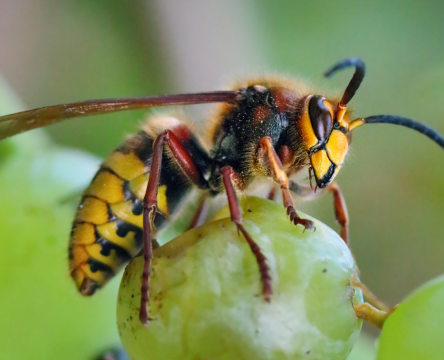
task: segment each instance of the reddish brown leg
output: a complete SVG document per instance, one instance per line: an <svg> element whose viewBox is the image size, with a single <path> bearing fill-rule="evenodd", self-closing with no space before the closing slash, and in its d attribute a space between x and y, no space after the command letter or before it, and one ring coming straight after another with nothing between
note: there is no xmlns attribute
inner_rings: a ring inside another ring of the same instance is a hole
<svg viewBox="0 0 444 360"><path fill-rule="evenodd" d="M263 159L268 166L272 176L275 181L280 184L283 197L283 202L291 221L296 225L300 224L309 230L315 229L312 221L300 218L296 211L293 199L290 192L290 183L282 165L281 161L274 148L270 137L265 137L260 140L258 153L259 157Z"/></svg>
<svg viewBox="0 0 444 360"><path fill-rule="evenodd" d="M152 247L151 238L151 231L154 231L154 219L157 212L157 196L160 179L163 148L165 143L171 151L173 157L184 174L194 183L199 186L203 186L206 181L195 165L190 155L187 151L181 144L173 132L169 130L164 130L156 139L154 143L150 174L146 193L144 199L143 222L143 249L144 263L142 279L141 298L141 304L139 316L142 323L145 324L150 320L147 311L147 306L149 299L149 280L151 272Z"/></svg>
<svg viewBox="0 0 444 360"><path fill-rule="evenodd" d="M328 185L326 189L333 194L334 202L335 215L337 220L341 227L341 236L345 243L349 246L349 218L345 200L339 187L334 181L332 184Z"/></svg>
<svg viewBox="0 0 444 360"><path fill-rule="evenodd" d="M276 188L277 187L273 186L269 193L268 198L270 200L274 201L276 196Z"/></svg>
<svg viewBox="0 0 444 360"><path fill-rule="evenodd" d="M208 204L206 201L206 197L202 196L199 203L199 207L197 209L189 226L188 229L192 229L199 226L203 225L205 222L208 211Z"/></svg>
<svg viewBox="0 0 444 360"><path fill-rule="evenodd" d="M272 294L271 275L270 277L269 268L266 262L266 258L261 251L260 247L256 243L251 237L242 225L242 216L240 206L233 186L232 175L234 175L234 170L229 166L224 166L221 170L222 172L224 185L226 190L231 217L231 219L236 225L238 229L244 236L257 260L261 276L262 286L263 287L262 292L264 299L269 302Z"/></svg>
<svg viewBox="0 0 444 360"><path fill-rule="evenodd" d="M299 197L307 199L313 199L328 191L333 194L336 219L341 226L341 237L350 249L353 257L355 257L350 247L348 230L349 218L345 201L339 186L334 182L327 186L327 187L316 193L308 186L292 182L290 186L291 191L295 192ZM373 294L366 285L362 283L356 275L352 275L351 285L355 287L359 287L367 300L385 313L390 313L390 308ZM367 304L362 304L354 308L358 317L362 318L366 315L368 319L376 314L378 317L381 313L379 312L369 313L370 309ZM359 274L359 269L357 265L356 266L357 273ZM370 320L374 323L376 321Z"/></svg>
<svg viewBox="0 0 444 360"><path fill-rule="evenodd" d="M313 199L328 191L333 194L335 215L337 220L341 227L341 237L348 246L349 244L349 233L348 229L349 223L349 218L347 209L345 201L341 191L338 185L334 182L329 185L325 188L315 193L310 187L302 184L291 182L290 189L298 195L299 197L307 199Z"/></svg>

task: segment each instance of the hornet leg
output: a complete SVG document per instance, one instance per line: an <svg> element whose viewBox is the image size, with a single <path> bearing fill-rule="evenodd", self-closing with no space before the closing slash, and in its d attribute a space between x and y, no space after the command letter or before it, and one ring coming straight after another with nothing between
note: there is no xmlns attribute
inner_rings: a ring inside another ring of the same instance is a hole
<svg viewBox="0 0 444 360"><path fill-rule="evenodd" d="M206 196L202 196L199 201L199 205L188 228L188 229L192 229L199 226L203 225L205 222L209 207L207 202L206 200Z"/></svg>
<svg viewBox="0 0 444 360"><path fill-rule="evenodd" d="M341 191L338 185L334 182L329 185L325 188L314 192L311 187L293 182L291 182L290 186L290 190L297 194L300 197L306 199L314 199L328 191L333 194L335 215L337 221L341 227L341 237L349 247L349 233L348 229L349 223L349 218L347 209L345 201Z"/></svg>
<svg viewBox="0 0 444 360"><path fill-rule="evenodd" d="M141 303L139 318L144 325L150 320L147 311L147 306L149 299L149 278L151 274L152 245L151 240L151 233L154 229L154 219L157 212L157 197L160 180L162 158L164 145L165 143L171 152L173 158L184 174L190 181L200 187L205 187L206 181L193 161L191 156L171 130L164 130L156 139L153 146L153 154L151 164L150 175L143 204L143 247L144 265L142 278Z"/></svg>
<svg viewBox="0 0 444 360"><path fill-rule="evenodd" d="M235 174L234 170L229 166L224 166L221 170L223 176L223 180L227 195L229 208L230 209L231 219L236 225L238 229L244 236L246 240L257 260L260 272L262 284L262 293L265 300L269 303L273 290L272 292L271 278L265 256L263 254L260 248L244 228L242 224L242 216L240 206L235 192L232 178Z"/></svg>
<svg viewBox="0 0 444 360"><path fill-rule="evenodd" d="M258 153L259 157L263 159L268 166L274 180L280 185L283 197L284 206L292 222L296 225L300 224L309 230L315 229L312 221L300 218L296 211L294 202L290 192L290 182L283 168L281 161L274 148L270 137L265 137L260 140Z"/></svg>
<svg viewBox="0 0 444 360"><path fill-rule="evenodd" d="M315 193L309 186L292 182L290 186L291 191L295 192L299 197L307 199L313 199L318 197L326 191L332 192L333 196L336 219L341 227L341 237L347 245L354 256L351 250L349 240L349 230L348 232L349 218L345 201L339 186L334 182L323 189ZM375 311L379 309L386 313L390 312L390 307L376 297L367 286L360 281L354 274L352 277L352 286L359 287L367 300L377 308L370 314L367 310L370 310L370 305L366 303L368 307L363 306L360 311L362 311L358 317L363 316L365 310L369 319L376 314L377 316L382 315ZM379 326L381 323L376 324L377 320L368 320ZM360 270L357 268L358 274Z"/></svg>

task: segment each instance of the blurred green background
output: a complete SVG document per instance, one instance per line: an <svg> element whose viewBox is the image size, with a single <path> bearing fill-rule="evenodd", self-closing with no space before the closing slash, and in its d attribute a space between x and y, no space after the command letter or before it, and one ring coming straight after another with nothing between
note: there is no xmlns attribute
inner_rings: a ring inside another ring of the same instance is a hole
<svg viewBox="0 0 444 360"><path fill-rule="evenodd" d="M357 116L393 114L417 119L444 133L444 24L444 2L438 0L410 1L268 1L264 0L250 1L159 0L151 1L22 0L0 2L0 72L29 108L87 99L223 89L229 79L243 75L272 72L298 76L309 80L323 89L344 89L351 76L351 71L342 73L329 80L322 78L322 72L339 60L349 56L360 56L367 63L367 77L351 104ZM354 135L351 155L337 179L344 193L350 216L351 243L365 283L381 298L393 305L421 283L443 272L444 230L441 223L444 212L444 158L442 150L425 137L407 129L388 125L375 125L358 129ZM130 133L134 132L144 116L143 111L69 121L47 128L56 142L105 156ZM334 221L332 199L328 195L312 203L300 204L300 208L337 229Z"/></svg>

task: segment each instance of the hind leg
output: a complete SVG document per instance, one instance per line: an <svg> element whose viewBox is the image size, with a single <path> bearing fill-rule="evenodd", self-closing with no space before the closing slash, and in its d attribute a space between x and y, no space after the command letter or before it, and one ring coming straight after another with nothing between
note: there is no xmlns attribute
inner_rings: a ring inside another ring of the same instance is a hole
<svg viewBox="0 0 444 360"><path fill-rule="evenodd" d="M154 219L158 211L158 205L157 203L164 146L167 146L171 153L172 159L175 160L182 173L187 179L200 188L207 188L207 183L203 176L194 162L191 155L173 131L169 130L164 130L156 138L153 147L153 153L151 163L150 175L143 203L143 247L144 265L142 277L141 304L139 316L142 323L146 324L150 320L148 316L147 307L149 299L149 280L151 273L152 245L151 238L151 234L154 229Z"/></svg>

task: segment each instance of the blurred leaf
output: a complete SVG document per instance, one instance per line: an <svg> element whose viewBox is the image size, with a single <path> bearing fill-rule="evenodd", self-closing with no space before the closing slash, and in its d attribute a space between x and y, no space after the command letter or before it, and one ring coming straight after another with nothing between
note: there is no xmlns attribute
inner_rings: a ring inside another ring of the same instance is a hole
<svg viewBox="0 0 444 360"><path fill-rule="evenodd" d="M388 319L384 325L382 333L379 341L377 360L421 360L425 359L430 360L443 360L444 348L444 275L443 275L423 285L408 297L394 312Z"/></svg>

